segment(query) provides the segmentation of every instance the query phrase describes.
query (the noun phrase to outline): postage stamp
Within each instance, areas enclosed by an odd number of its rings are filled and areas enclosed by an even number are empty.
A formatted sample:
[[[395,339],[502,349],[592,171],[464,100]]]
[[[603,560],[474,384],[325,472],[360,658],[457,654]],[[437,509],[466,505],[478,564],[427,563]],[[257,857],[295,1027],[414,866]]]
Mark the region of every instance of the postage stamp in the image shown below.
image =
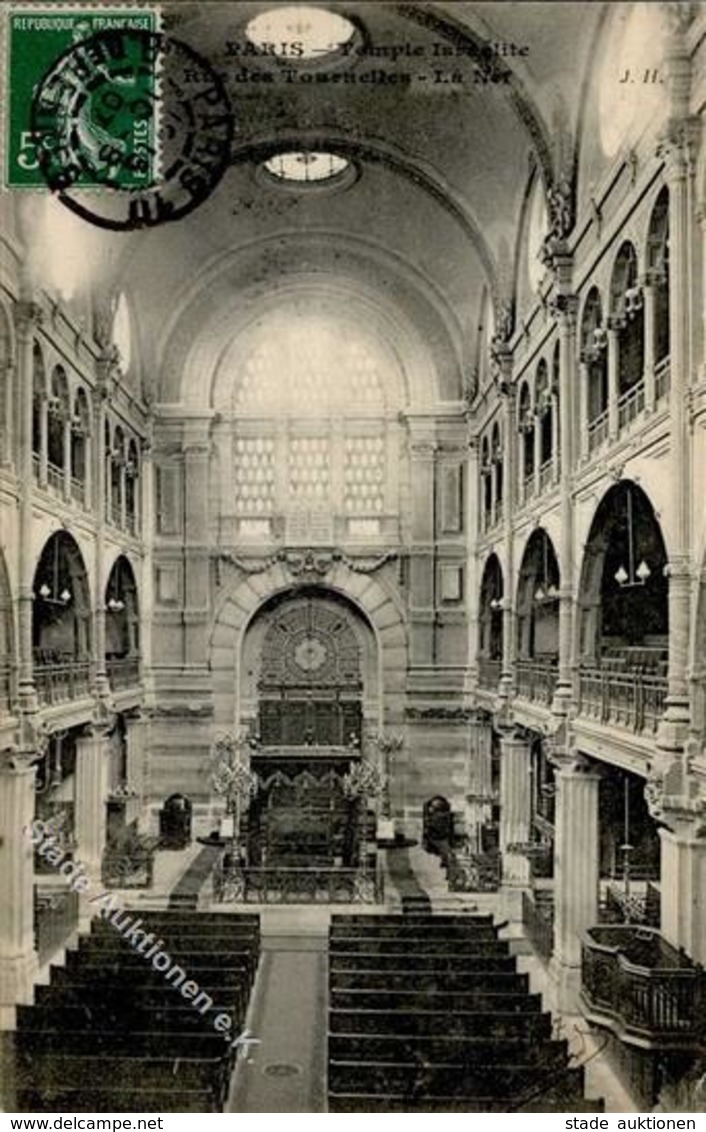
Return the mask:
[[[230,103],[221,78],[192,48],[145,25],[157,19],[147,11],[130,17],[125,13],[114,19],[102,8],[90,27],[85,11],[77,21],[65,12],[46,15],[13,13],[9,41],[10,108],[7,182],[10,187],[46,187],[73,212],[97,226],[118,231],[151,226],[182,217],[209,196],[230,163],[234,123]]]
[[[31,122],[31,112],[37,90],[50,72],[56,72],[57,61],[69,54],[74,65],[76,88],[81,72],[86,79],[91,69],[95,78],[99,73],[100,61],[86,52],[74,54],[73,50],[97,34],[123,29],[134,29],[154,33],[157,29],[157,11],[116,9],[95,9],[16,10],[9,14],[6,71],[6,184],[12,188],[46,188]],[[119,146],[123,159],[118,176],[125,187],[141,187],[153,173],[154,136],[156,125],[154,106],[155,72],[147,67],[135,74],[132,89],[128,91],[125,76],[120,79],[114,66],[112,75],[104,72],[103,81],[94,86],[81,109],[84,135],[99,154]],[[77,182],[85,187],[98,183],[84,167]]]

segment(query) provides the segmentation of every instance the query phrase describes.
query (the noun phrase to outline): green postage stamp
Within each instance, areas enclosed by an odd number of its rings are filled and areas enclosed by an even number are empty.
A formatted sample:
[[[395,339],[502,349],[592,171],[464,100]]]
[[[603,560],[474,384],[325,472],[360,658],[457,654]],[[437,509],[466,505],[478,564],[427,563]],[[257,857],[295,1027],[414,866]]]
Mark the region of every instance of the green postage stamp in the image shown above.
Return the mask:
[[[12,188],[44,188],[61,174],[77,188],[105,187],[108,183],[124,189],[140,189],[151,182],[155,173],[157,119],[155,50],[149,46],[157,29],[157,11],[121,8],[71,9],[63,8],[11,10],[7,22],[6,64],[5,183]]]

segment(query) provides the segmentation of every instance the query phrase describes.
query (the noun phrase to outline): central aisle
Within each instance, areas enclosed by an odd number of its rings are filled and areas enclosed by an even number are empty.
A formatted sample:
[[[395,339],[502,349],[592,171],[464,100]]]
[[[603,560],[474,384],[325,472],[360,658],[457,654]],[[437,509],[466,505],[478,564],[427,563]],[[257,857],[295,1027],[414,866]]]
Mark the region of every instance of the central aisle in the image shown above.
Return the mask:
[[[247,1025],[250,1035],[260,1041],[259,1046],[250,1046],[249,1061],[239,1057],[226,1111],[237,1113],[287,1112],[320,1113],[325,1111],[325,1082],[327,1015],[327,956],[328,912],[302,917],[302,911],[294,908],[263,915],[262,955]],[[282,934],[286,930],[296,934]]]

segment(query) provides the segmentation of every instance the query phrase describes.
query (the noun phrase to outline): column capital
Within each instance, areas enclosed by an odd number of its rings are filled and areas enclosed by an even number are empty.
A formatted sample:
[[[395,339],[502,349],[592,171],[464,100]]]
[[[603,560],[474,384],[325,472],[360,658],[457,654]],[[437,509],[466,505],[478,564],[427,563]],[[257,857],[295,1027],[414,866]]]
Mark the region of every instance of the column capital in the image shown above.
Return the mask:
[[[579,297],[575,294],[557,290],[550,297],[548,306],[550,314],[555,318],[561,331],[572,334],[576,329],[579,305]]]
[[[29,299],[21,299],[16,305],[15,309],[18,330],[20,334],[30,334],[42,325],[44,318],[44,312],[40,304],[33,300]]]
[[[42,751],[23,748],[13,744],[0,749],[0,774],[17,774],[33,772],[36,764],[42,756]]]
[[[665,825],[674,833],[695,838],[706,837],[706,784],[691,772],[691,759],[700,749],[696,741],[690,744],[687,740],[685,752],[678,754],[670,763],[654,766],[644,786],[644,794],[651,817]]]

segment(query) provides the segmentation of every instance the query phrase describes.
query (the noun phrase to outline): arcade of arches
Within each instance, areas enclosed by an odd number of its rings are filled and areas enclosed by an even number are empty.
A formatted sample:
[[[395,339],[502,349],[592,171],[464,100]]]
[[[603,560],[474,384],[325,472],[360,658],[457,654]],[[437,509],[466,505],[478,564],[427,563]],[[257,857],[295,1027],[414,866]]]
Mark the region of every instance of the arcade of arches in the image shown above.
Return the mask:
[[[82,222],[51,195],[0,192],[0,1022],[12,1033],[44,966],[90,925],[92,908],[29,846],[22,830],[41,819],[64,854],[82,862],[95,881],[154,911],[187,892],[210,909],[285,916],[305,903],[328,913],[432,904],[435,912],[487,911],[530,957],[557,1024],[580,1015],[636,1107],[696,1107],[704,1071],[701,1008],[706,960],[706,394],[704,306],[706,159],[701,131],[706,50],[704,4],[364,4],[195,3],[173,9],[180,39],[228,76],[236,62],[219,54],[234,37],[254,45],[286,16],[314,46],[294,61],[251,52],[246,70],[263,78],[247,99],[247,76],[232,83],[242,116],[230,165],[207,201],[177,222],[119,234]],[[365,92],[368,46],[408,42],[446,81]],[[504,81],[476,83],[469,98],[451,88],[458,58],[513,43],[528,51],[496,60]],[[639,63],[664,77],[637,105],[629,83],[606,109],[606,77],[639,66],[629,43],[645,45]],[[338,83],[313,89],[322,68],[315,23],[338,16],[324,36]],[[284,62],[305,79],[289,84],[284,106],[275,78]],[[383,53],[374,64],[389,79],[402,64]]]

